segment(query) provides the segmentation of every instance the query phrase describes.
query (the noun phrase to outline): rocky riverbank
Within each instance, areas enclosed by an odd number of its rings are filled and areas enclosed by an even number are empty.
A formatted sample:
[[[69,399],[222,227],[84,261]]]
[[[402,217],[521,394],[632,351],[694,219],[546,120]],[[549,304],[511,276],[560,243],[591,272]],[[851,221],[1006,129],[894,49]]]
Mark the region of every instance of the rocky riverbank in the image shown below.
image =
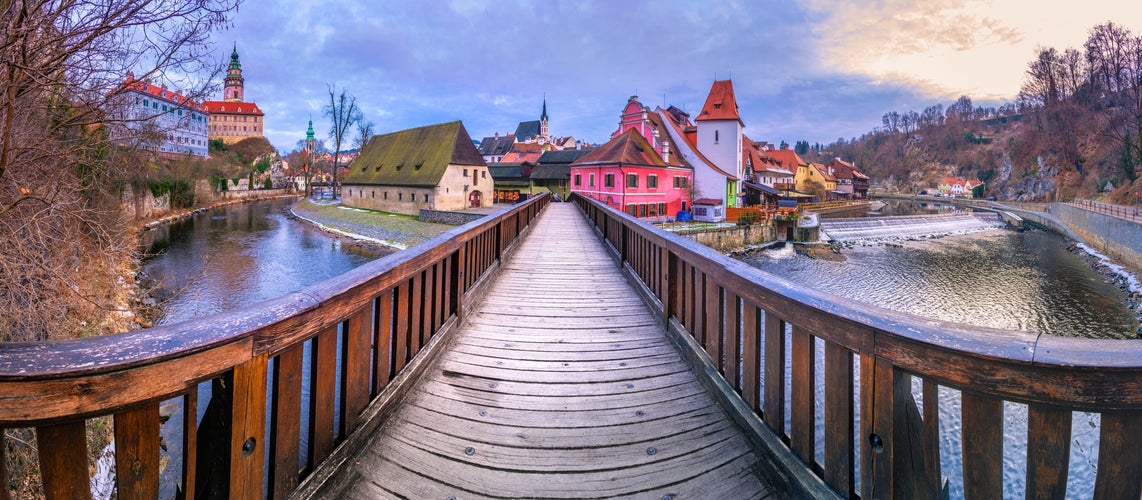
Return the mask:
[[[1101,276],[1107,282],[1119,288],[1125,294],[1128,308],[1132,310],[1140,323],[1137,335],[1142,338],[1142,285],[1136,275],[1122,266],[1114,263],[1107,257],[1082,243],[1072,242],[1067,245],[1067,250],[1080,257],[1093,270]]]

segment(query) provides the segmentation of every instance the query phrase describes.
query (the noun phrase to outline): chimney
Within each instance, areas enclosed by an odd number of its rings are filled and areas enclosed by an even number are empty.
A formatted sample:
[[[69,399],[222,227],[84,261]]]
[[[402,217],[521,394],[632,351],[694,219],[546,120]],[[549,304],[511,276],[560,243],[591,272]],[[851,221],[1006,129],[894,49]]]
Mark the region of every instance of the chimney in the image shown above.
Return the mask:
[[[669,140],[663,140],[663,159],[666,164],[669,165],[670,151],[670,145]]]

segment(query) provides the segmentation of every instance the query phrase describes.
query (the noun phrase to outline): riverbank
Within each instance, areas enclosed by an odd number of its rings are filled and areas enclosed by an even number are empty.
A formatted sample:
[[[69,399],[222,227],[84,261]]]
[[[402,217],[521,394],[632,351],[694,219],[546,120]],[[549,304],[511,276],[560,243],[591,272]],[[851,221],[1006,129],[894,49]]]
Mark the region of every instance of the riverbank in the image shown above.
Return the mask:
[[[357,243],[366,246],[378,247],[382,250],[402,250],[428,240],[454,227],[446,224],[423,222],[411,216],[347,207],[338,202],[318,201],[303,199],[290,208],[289,215],[303,221],[314,225],[324,231],[348,238]]]
[[[1142,285],[1136,275],[1122,266],[1114,263],[1111,259],[1083,243],[1077,242],[1072,242],[1067,245],[1067,250],[1081,258],[1088,266],[1108,283],[1117,287],[1125,294],[1127,306],[1134,313],[1140,324],[1136,335],[1142,338]]]

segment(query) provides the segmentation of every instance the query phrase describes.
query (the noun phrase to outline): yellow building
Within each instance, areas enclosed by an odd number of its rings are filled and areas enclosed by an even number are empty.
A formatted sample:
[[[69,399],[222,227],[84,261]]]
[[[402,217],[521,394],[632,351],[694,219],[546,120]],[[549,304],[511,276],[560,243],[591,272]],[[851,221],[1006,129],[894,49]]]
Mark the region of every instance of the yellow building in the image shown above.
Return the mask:
[[[211,140],[220,139],[227,144],[234,143],[252,137],[264,137],[264,114],[255,102],[244,102],[244,81],[238,54],[235,46],[227,72],[224,85],[224,101],[208,101],[203,104],[203,111],[208,113],[208,135]]]
[[[837,178],[829,172],[829,168],[824,165],[817,163],[810,163],[798,165],[795,176],[796,191],[813,194],[828,198],[828,193],[837,190]]]

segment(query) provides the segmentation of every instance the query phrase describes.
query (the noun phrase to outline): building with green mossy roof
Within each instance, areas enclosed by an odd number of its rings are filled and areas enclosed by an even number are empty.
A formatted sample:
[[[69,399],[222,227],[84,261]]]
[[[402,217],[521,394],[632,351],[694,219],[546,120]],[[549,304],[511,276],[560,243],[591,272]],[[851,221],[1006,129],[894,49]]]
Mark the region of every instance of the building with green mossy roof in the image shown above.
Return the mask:
[[[369,141],[351,166],[343,181],[343,205],[395,213],[418,215],[421,209],[451,211],[492,206],[494,181],[483,158],[473,143],[461,120],[447,123],[404,130],[376,136]]]

